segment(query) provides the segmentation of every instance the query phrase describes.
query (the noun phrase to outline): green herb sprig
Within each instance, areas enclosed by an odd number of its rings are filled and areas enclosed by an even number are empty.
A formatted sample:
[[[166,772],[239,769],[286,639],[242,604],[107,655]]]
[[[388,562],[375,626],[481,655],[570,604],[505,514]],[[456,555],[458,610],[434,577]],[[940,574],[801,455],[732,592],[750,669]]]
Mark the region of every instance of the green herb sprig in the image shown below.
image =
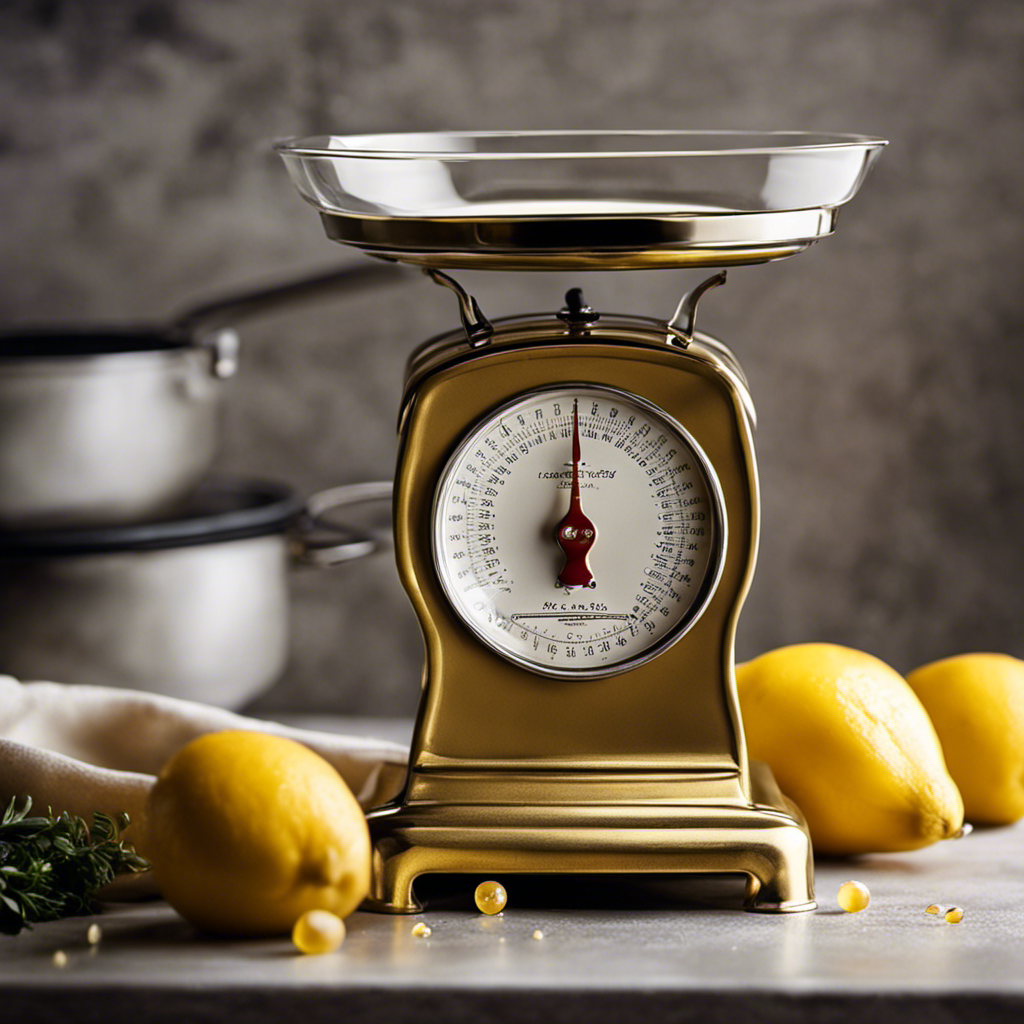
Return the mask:
[[[101,812],[94,812],[91,828],[82,818],[69,814],[28,817],[32,804],[31,797],[26,797],[20,809],[14,797],[0,820],[0,933],[15,935],[32,923],[92,913],[96,891],[122,873],[137,873],[148,869],[148,864],[121,835],[129,820],[125,813],[113,818]]]

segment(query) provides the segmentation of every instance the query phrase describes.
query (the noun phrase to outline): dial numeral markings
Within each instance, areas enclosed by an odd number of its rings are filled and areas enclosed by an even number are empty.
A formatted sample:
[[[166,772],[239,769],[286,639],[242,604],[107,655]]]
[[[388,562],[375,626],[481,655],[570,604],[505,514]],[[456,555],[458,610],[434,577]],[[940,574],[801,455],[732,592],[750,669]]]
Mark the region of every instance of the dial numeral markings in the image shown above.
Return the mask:
[[[523,662],[574,672],[611,666],[637,656],[672,633],[700,593],[717,541],[708,481],[687,439],[656,414],[594,389],[580,388],[523,401],[476,429],[445,471],[439,499],[438,564],[446,590],[471,627],[489,644]],[[590,521],[600,523],[601,536],[591,555],[594,589],[553,585],[563,555],[551,541],[559,515],[568,507],[573,474],[579,497]],[[619,512],[635,502],[636,516]],[[579,439],[577,453],[568,450],[575,434]]]

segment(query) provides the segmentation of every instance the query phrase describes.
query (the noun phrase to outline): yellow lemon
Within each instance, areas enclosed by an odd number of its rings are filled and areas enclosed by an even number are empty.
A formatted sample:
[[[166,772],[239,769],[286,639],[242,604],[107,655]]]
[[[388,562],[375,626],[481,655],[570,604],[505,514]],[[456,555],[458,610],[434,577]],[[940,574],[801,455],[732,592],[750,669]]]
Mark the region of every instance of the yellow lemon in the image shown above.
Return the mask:
[[[914,849],[953,835],[963,826],[963,803],[947,770],[936,733],[921,703],[900,675],[872,655],[835,645],[812,643],[773,650],[737,668],[737,680],[749,755],[770,765],[783,792],[797,803],[806,818],[816,852],[839,855]]]
[[[202,929],[225,934],[266,935],[289,933],[297,920],[308,910],[326,910],[342,918],[354,910],[368,892],[370,867],[369,835],[363,812],[340,776],[325,760],[297,742],[277,736],[247,731],[227,731],[201,736],[178,751],[163,768],[147,802],[141,848],[151,863],[162,894],[181,915]]]
[[[947,765],[964,799],[966,817],[979,823],[1008,824],[1024,816],[1024,661],[1007,655],[990,653],[973,653],[951,657],[918,668],[906,678],[929,713],[941,741]]]

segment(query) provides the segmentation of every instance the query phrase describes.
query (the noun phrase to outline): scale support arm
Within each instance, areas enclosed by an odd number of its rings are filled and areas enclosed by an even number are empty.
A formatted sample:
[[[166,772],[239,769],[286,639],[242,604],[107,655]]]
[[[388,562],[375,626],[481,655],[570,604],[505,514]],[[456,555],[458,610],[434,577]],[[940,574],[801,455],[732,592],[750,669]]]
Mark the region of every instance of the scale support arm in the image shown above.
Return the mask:
[[[685,348],[693,339],[697,306],[704,294],[711,289],[725,284],[727,279],[727,272],[723,270],[705,280],[683,295],[673,315],[668,322],[667,326],[682,335],[681,342]],[[674,339],[670,333],[670,343]]]

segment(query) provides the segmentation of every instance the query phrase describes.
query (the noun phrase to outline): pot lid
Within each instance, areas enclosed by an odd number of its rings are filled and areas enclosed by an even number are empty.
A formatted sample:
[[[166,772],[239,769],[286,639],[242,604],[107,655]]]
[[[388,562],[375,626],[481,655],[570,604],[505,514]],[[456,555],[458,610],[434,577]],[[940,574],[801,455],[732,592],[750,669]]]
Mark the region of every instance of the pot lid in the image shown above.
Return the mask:
[[[280,533],[293,523],[304,510],[304,503],[292,488],[280,483],[225,477],[209,479],[189,498],[164,517],[121,526],[72,529],[0,530],[0,557],[52,557],[152,550],[210,544]]]

